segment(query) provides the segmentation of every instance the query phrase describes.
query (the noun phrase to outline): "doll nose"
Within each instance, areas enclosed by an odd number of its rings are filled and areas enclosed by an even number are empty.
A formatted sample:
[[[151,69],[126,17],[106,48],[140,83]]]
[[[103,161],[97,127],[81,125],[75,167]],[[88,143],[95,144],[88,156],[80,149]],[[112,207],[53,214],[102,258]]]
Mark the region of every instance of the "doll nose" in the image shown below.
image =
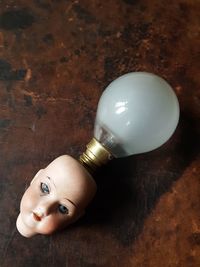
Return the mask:
[[[52,208],[52,204],[51,203],[47,203],[46,202],[42,203],[39,203],[41,204],[37,207],[36,208],[33,212],[33,216],[35,220],[40,221],[45,217],[49,215],[51,212]]]
[[[41,221],[43,217],[43,214],[37,211],[34,211],[33,214],[34,219],[37,221]]]

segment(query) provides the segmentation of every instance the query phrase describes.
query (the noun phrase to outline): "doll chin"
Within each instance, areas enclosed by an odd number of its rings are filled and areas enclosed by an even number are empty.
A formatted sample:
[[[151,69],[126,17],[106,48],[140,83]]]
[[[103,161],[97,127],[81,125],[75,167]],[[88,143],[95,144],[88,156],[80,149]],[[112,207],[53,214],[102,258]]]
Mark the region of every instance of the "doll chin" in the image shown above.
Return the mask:
[[[21,217],[21,215],[20,213],[17,219],[16,225],[17,229],[21,235],[28,238],[34,236],[36,233],[31,229],[24,224]]]

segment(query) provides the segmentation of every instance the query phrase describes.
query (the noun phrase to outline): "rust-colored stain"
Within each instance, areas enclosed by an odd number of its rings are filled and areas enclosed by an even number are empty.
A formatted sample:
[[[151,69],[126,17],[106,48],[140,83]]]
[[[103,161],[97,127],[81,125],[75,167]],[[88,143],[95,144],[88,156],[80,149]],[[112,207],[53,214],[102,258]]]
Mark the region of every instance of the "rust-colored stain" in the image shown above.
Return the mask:
[[[167,2],[162,1],[120,0],[97,1],[36,0],[0,1],[0,232],[0,267],[39,266],[104,267],[200,267],[200,110],[200,5],[199,1],[180,0]],[[164,78],[171,84],[179,99],[181,108],[181,116],[180,123],[175,134],[170,141],[156,151],[113,161],[96,175],[98,186],[98,193],[84,218],[66,230],[49,237],[37,236],[31,239],[25,239],[18,234],[15,223],[19,208],[20,199],[34,174],[58,155],[67,154],[78,157],[93,134],[93,127],[98,100],[105,87],[115,78],[127,72],[140,70],[156,73]]]

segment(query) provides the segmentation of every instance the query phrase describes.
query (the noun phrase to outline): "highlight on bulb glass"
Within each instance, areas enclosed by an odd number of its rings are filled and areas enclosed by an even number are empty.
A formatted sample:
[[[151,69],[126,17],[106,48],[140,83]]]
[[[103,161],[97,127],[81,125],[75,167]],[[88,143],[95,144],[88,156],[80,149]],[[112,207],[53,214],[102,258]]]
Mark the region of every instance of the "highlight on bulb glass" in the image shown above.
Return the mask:
[[[96,192],[97,185],[93,177],[95,170],[114,158],[119,158],[141,153],[149,152],[163,145],[173,134],[177,126],[179,119],[179,104],[176,96],[170,85],[163,79],[156,75],[145,72],[133,72],[124,75],[111,82],[104,91],[99,101],[94,126],[94,137],[89,143],[85,152],[77,160],[68,155],[63,155],[57,158],[45,168],[38,171],[22,198],[20,206],[20,211],[17,221],[17,229],[24,237],[30,237],[36,234],[50,234],[76,221],[83,216],[88,205],[90,203]]]

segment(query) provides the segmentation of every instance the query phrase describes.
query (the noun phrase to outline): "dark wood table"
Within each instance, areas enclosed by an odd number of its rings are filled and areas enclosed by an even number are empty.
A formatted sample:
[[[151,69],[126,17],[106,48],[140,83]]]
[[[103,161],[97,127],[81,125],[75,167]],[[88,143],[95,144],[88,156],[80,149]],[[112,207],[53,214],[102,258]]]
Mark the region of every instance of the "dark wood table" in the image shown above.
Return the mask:
[[[52,0],[0,1],[0,267],[54,266],[87,267],[200,267],[200,74],[200,2],[196,0],[158,1],[117,0],[97,1],[85,0],[80,1]],[[98,192],[85,217],[74,225],[63,231],[50,236],[36,236],[30,239],[23,238],[16,230],[15,223],[18,213],[21,196],[37,170],[45,166],[56,157],[63,154],[69,154],[77,158],[85,150],[85,146],[92,136],[97,103],[105,87],[114,79],[123,74],[132,71],[146,71],[155,73],[163,77],[171,84],[179,99],[181,108],[181,116],[179,125],[173,137],[163,146],[155,151],[122,159],[115,160],[97,173]]]

